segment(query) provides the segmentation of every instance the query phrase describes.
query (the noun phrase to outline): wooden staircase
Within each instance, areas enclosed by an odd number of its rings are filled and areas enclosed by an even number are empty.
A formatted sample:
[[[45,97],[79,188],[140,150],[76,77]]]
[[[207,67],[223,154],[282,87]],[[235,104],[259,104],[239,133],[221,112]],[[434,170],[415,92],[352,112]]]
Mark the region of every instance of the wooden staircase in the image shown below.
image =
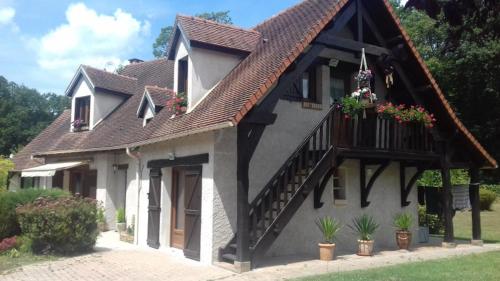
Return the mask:
[[[250,227],[249,231],[250,241],[250,251],[253,261],[263,256],[305,200],[331,168],[335,166],[337,156],[333,144],[334,139],[332,130],[334,119],[334,107],[332,107],[327,114],[285,162],[253,201],[250,205],[249,216]],[[236,259],[236,234],[226,247],[219,249],[219,259],[226,262],[233,263]]]

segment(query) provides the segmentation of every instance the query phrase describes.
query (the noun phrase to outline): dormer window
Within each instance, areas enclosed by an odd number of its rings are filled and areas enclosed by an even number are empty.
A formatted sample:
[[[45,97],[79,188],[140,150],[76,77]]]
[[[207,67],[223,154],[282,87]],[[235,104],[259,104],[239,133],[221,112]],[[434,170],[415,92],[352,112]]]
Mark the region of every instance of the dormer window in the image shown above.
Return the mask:
[[[184,57],[178,61],[178,82],[177,93],[183,93],[187,94],[188,88],[188,57]]]
[[[90,101],[91,97],[89,96],[85,96],[87,97],[79,97],[75,99],[74,117],[73,126],[76,130],[87,130],[89,129],[90,119]]]

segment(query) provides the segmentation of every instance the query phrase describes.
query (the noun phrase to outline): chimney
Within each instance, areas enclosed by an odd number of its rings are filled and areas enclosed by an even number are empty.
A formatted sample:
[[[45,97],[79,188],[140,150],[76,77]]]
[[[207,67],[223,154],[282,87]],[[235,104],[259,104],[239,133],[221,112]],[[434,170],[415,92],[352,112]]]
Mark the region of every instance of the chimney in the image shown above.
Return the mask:
[[[143,60],[136,58],[132,58],[128,60],[130,64],[134,64],[144,62]]]

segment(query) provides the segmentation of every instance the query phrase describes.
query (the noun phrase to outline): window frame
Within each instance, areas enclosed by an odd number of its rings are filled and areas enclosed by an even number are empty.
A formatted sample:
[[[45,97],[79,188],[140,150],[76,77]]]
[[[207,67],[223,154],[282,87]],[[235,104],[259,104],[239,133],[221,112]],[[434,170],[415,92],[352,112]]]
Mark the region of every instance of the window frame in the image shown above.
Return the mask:
[[[73,111],[74,116],[73,121],[78,120],[85,120],[79,128],[75,128],[73,124],[73,129],[84,130],[88,130],[90,126],[91,96],[84,96],[82,97],[77,97],[75,98],[74,113]],[[84,116],[84,118],[81,117],[82,113]]]
[[[189,74],[189,61],[187,56],[178,60],[177,71],[177,93],[185,93],[186,95],[189,90],[189,82],[188,78]]]
[[[348,173],[346,168],[337,168],[334,172],[334,173],[332,177],[332,193],[333,205],[336,206],[343,206],[347,205],[348,201],[348,194],[347,190],[348,182]],[[335,192],[337,190],[343,190],[344,195],[344,199],[336,199]],[[343,186],[335,186],[341,184],[337,183],[336,182],[336,181],[340,181],[341,178],[343,178]],[[343,175],[341,176],[338,174],[342,173]]]

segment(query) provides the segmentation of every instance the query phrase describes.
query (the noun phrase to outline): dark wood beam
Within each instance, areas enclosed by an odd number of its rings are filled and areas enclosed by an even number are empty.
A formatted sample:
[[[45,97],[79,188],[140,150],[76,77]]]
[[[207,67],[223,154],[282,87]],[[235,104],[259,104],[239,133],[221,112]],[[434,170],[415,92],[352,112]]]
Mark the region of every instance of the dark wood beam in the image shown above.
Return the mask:
[[[162,159],[152,160],[148,161],[147,166],[149,168],[161,168],[179,166],[189,166],[198,165],[206,163],[208,163],[209,159],[209,155],[210,154],[206,153],[205,154],[201,154],[189,156],[181,157],[177,157],[171,160],[169,159]]]
[[[405,162],[400,162],[400,182],[401,202],[401,206],[404,207],[408,206],[411,202],[407,200],[410,193],[415,183],[425,170],[421,167],[417,167],[417,169],[416,173],[412,176],[408,182],[407,184],[406,181],[406,168],[407,166],[403,163]]]
[[[432,87],[429,83],[428,85],[420,86],[415,88],[414,91],[417,93],[421,93],[426,92],[433,89],[432,88]]]
[[[344,38],[334,35],[327,33],[321,33],[315,41],[316,44],[321,44],[329,47],[333,47],[354,52],[360,52],[363,47],[365,49],[365,53],[377,56],[383,55],[383,54],[387,55],[392,54],[390,50],[386,48],[349,39]]]
[[[477,166],[473,166],[469,171],[470,177],[469,194],[471,206],[472,226],[472,240],[479,241],[481,240],[481,229],[480,208],[480,204],[479,187],[480,183],[479,174],[479,169]]]
[[[350,3],[347,7],[345,7],[343,11],[342,11],[334,18],[333,23],[333,27],[327,30],[335,34],[336,34],[342,31],[353,17],[356,13],[356,6],[354,3]]]
[[[333,165],[323,177],[323,178],[319,185],[315,188],[314,193],[314,208],[317,209],[321,208],[324,204],[321,200],[323,194],[326,188],[326,186],[330,179],[334,174],[335,170],[342,165],[342,164],[344,160],[345,159],[337,157],[333,157]]]
[[[357,31],[357,41],[359,42],[363,42],[363,10],[361,0],[356,0],[356,4],[357,12],[356,10],[357,19],[356,17]]]
[[[368,206],[369,206],[370,202],[368,201],[368,197],[374,184],[376,180],[388,166],[391,162],[388,160],[383,161],[370,178],[370,179],[366,185],[366,165],[365,161],[361,160],[360,161],[360,181],[361,207],[364,208]]]

